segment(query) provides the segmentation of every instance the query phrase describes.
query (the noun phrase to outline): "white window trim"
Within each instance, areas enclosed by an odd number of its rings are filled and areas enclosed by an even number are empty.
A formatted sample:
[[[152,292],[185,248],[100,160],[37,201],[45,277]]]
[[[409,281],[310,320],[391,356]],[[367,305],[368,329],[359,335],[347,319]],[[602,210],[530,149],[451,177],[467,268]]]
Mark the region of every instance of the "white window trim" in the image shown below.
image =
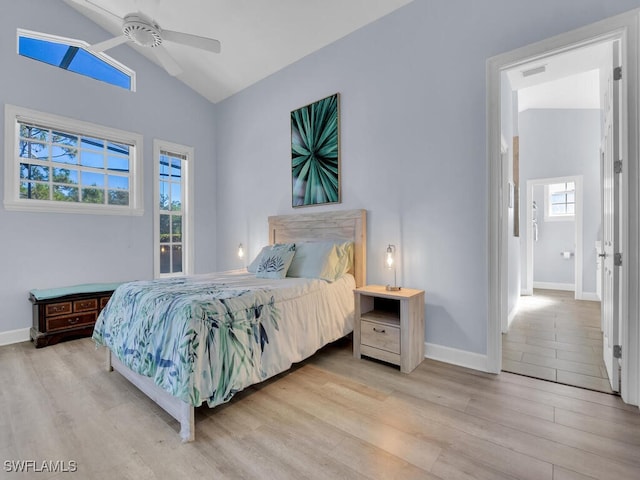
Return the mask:
[[[17,31],[16,51],[20,56],[19,49],[19,36],[27,37],[40,40],[77,47],[83,49],[117,69],[130,77],[131,81],[129,91],[136,92],[136,72],[103,52],[95,52],[90,49],[91,45],[85,41],[69,38],[18,28]]]
[[[194,203],[194,148],[158,139],[153,139],[154,187],[154,278],[163,278],[190,275],[194,273],[194,215],[193,211]],[[160,174],[159,159],[161,151],[167,151],[186,155],[184,175],[183,199],[183,250],[184,254],[183,263],[183,272],[178,273],[160,274],[160,197],[159,178]]]
[[[575,221],[575,208],[577,208],[577,203],[578,181],[575,176],[561,177],[552,179],[547,183],[544,184],[544,222],[570,221]],[[549,185],[564,183],[569,183],[573,182],[575,187],[574,202],[575,206],[574,210],[574,214],[560,214],[552,215],[551,212],[550,196],[549,191]]]
[[[42,212],[140,216],[144,213],[143,202],[143,154],[142,150],[143,140],[142,135],[115,129],[56,115],[44,113],[8,104],[5,107],[5,182],[4,205],[7,210]],[[130,168],[131,178],[129,192],[129,206],[124,206],[26,199],[21,199],[19,190],[20,180],[20,172],[19,161],[16,156],[20,133],[19,122],[34,123],[71,132],[76,132],[99,138],[107,138],[113,141],[131,145]]]

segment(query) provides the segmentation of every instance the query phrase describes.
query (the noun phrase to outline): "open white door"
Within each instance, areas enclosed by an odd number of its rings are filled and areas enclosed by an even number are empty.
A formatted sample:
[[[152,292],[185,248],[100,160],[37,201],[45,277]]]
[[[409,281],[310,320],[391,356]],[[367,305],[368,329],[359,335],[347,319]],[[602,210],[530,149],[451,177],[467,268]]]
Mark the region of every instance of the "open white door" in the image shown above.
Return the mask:
[[[620,268],[618,255],[620,251],[620,181],[619,168],[621,136],[620,131],[620,98],[621,68],[618,41],[613,43],[613,69],[609,72],[607,84],[607,93],[604,98],[604,110],[605,116],[602,152],[602,177],[601,181],[602,197],[602,230],[603,234],[602,245],[603,251],[599,253],[602,258],[602,297],[601,308],[603,336],[603,356],[612,390],[619,391],[619,359],[620,283]]]

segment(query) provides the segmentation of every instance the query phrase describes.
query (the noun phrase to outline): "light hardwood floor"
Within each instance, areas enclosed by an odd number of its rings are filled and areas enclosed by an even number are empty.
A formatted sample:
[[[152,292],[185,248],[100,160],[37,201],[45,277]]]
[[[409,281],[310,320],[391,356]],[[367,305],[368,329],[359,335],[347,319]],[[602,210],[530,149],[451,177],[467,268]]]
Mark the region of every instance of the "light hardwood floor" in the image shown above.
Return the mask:
[[[507,334],[503,334],[503,370],[575,386],[612,393],[602,355],[602,335],[600,327],[600,302],[575,300],[573,292],[535,289],[533,296],[522,296],[519,301],[518,312],[511,325]]]
[[[180,444],[176,422],[117,373],[103,370],[103,354],[86,338],[36,350],[28,343],[0,347],[0,460],[77,461],[78,473],[16,475],[0,469],[0,478],[164,479],[440,479],[640,479],[640,414],[637,408],[624,404],[619,397],[505,373],[498,376],[426,360],[408,376],[394,368],[374,361],[353,359],[349,339],[330,346],[285,374],[238,394],[230,403],[213,409],[197,409],[195,443]]]

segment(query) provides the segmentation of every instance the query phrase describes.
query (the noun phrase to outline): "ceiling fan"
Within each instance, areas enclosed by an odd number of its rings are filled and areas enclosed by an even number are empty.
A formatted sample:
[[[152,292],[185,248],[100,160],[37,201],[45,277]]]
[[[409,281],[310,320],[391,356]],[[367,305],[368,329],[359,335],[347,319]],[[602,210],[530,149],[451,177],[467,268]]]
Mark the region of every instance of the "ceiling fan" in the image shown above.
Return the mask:
[[[84,0],[85,4],[94,11],[99,10],[116,18],[122,23],[122,34],[118,36],[90,46],[89,49],[94,52],[102,52],[119,45],[130,41],[142,47],[150,47],[160,63],[170,75],[175,76],[181,73],[181,68],[164,47],[163,42],[172,42],[205,50],[215,53],[220,53],[221,45],[218,40],[186,33],[162,29],[154,20],[140,12],[127,14],[122,18],[89,0]]]

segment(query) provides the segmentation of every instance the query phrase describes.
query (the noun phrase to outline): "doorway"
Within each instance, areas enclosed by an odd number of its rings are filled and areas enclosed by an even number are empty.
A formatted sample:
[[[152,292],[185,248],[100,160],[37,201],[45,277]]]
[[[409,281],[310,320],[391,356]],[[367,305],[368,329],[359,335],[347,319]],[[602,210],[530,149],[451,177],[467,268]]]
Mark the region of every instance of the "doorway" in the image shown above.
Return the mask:
[[[520,197],[511,215],[519,219],[519,232],[514,229],[507,241],[516,245],[507,262],[520,265],[520,279],[508,276],[507,293],[510,300],[508,315],[513,321],[503,336],[503,370],[572,385],[611,393],[602,355],[602,336],[600,330],[600,303],[596,291],[596,244],[601,224],[600,167],[602,100],[604,93],[600,81],[612,67],[612,40],[608,40],[558,53],[506,70],[502,78],[501,90],[511,91],[512,113],[501,116],[502,131],[513,136],[517,157],[514,161],[514,175],[506,179],[515,184]]]
[[[622,224],[619,249],[633,259],[637,259],[638,250],[637,225],[637,185],[634,179],[637,174],[637,133],[638,85],[636,73],[638,63],[637,32],[638,11],[634,11],[489,59],[487,64],[488,76],[488,147],[490,162],[490,239],[489,329],[487,341],[487,370],[500,373],[502,365],[502,352],[501,329],[505,318],[509,318],[509,276],[514,262],[509,262],[510,240],[505,234],[509,216],[505,206],[510,186],[504,177],[500,157],[501,138],[503,134],[501,127],[501,114],[510,107],[505,107],[501,78],[508,69],[536,62],[542,63],[556,55],[608,41],[620,41],[627,76],[624,81],[623,104],[625,110],[621,116],[625,124],[621,126],[623,138],[621,145],[625,151],[624,158],[628,161],[629,177],[622,174],[620,184],[621,193],[618,214]],[[621,392],[624,401],[638,405],[640,363],[638,361],[638,295],[628,295],[629,288],[637,289],[637,262],[620,267],[619,297],[615,297],[620,311],[620,334],[618,340],[623,354]],[[533,70],[538,69],[543,65],[538,65]]]

